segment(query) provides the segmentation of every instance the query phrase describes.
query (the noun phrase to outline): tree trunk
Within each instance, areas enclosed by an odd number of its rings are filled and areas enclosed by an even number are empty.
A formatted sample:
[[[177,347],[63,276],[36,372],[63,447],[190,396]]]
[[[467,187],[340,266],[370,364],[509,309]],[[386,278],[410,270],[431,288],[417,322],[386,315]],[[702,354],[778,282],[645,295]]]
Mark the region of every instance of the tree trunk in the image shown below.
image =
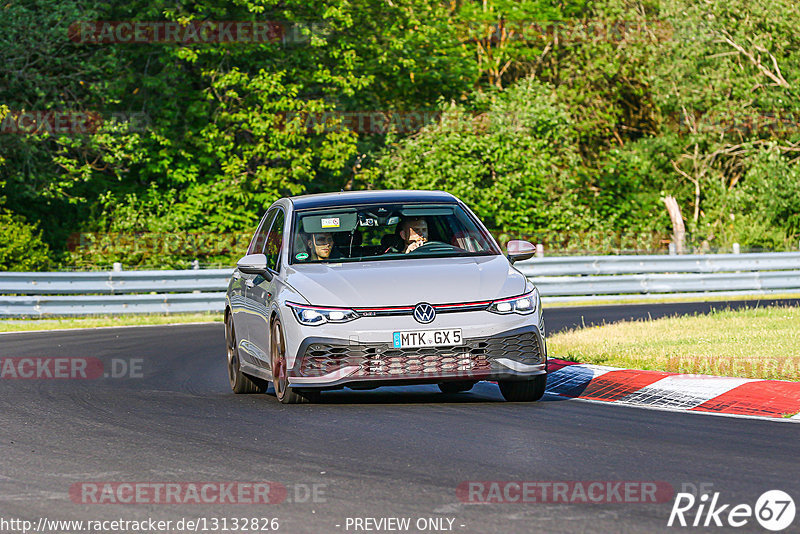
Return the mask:
[[[685,227],[679,206],[675,198],[671,196],[667,196],[663,199],[666,205],[673,227],[673,234],[672,239],[675,244],[677,254],[684,254],[685,250]]]

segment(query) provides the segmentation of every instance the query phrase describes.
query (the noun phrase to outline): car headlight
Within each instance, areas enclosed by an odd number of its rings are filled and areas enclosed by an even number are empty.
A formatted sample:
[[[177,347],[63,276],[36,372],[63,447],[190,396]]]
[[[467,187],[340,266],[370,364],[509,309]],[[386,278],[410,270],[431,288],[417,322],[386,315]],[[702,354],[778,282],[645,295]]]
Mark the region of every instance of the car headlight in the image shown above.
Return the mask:
[[[540,304],[540,299],[538,289],[534,289],[533,291],[524,295],[520,296],[497,300],[492,302],[487,309],[493,313],[502,314],[508,314],[515,313],[524,315],[534,313]]]
[[[354,310],[346,308],[320,307],[300,304],[289,302],[285,303],[293,312],[298,322],[304,325],[314,326],[329,323],[345,323],[358,318],[359,316]]]

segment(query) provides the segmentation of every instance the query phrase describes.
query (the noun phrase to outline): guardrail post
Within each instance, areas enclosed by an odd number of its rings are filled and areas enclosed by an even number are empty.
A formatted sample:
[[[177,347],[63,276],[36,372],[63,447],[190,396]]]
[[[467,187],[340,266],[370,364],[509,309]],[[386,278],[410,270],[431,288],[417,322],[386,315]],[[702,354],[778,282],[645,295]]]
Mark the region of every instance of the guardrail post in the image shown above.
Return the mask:
[[[544,256],[544,245],[540,243],[536,245],[536,252],[535,256],[539,258],[545,257]]]
[[[740,254],[740,247],[739,243],[733,243],[733,254]]]
[[[191,266],[192,270],[199,270],[200,268],[199,262],[196,258],[194,261],[193,259]]]
[[[116,272],[121,272],[122,270],[122,264],[119,262],[114,262],[112,268],[113,271]]]
[[[677,255],[677,251],[676,246],[674,242],[670,242],[668,246],[669,251],[669,255]]]

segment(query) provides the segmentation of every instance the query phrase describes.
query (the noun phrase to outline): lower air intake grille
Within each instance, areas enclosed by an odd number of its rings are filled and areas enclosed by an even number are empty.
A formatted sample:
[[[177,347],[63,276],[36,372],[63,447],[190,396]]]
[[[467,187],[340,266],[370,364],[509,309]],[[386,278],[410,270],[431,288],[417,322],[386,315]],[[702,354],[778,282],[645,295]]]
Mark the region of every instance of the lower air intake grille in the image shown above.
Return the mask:
[[[311,343],[301,358],[300,375],[308,377],[323,376],[343,367],[356,366],[360,368],[350,377],[431,376],[456,373],[489,373],[492,360],[501,357],[532,365],[543,362],[538,337],[532,331],[520,334],[501,337],[475,338],[466,340],[463,346],[408,348],[398,349],[387,344],[353,345],[336,345],[325,343]]]

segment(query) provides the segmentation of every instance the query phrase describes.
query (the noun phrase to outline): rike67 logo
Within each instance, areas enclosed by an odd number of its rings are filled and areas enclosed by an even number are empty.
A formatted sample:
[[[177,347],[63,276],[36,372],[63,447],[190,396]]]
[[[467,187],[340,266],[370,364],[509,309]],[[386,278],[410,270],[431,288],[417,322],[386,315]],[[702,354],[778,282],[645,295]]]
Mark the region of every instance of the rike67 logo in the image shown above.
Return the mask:
[[[667,525],[700,527],[708,527],[712,526],[737,528],[750,524],[753,519],[765,529],[775,532],[784,530],[793,523],[796,513],[796,508],[792,497],[782,490],[771,490],[762,494],[757,500],[754,506],[745,503],[734,505],[720,503],[720,492],[715,492],[710,496],[706,493],[697,498],[691,493],[677,493]]]

